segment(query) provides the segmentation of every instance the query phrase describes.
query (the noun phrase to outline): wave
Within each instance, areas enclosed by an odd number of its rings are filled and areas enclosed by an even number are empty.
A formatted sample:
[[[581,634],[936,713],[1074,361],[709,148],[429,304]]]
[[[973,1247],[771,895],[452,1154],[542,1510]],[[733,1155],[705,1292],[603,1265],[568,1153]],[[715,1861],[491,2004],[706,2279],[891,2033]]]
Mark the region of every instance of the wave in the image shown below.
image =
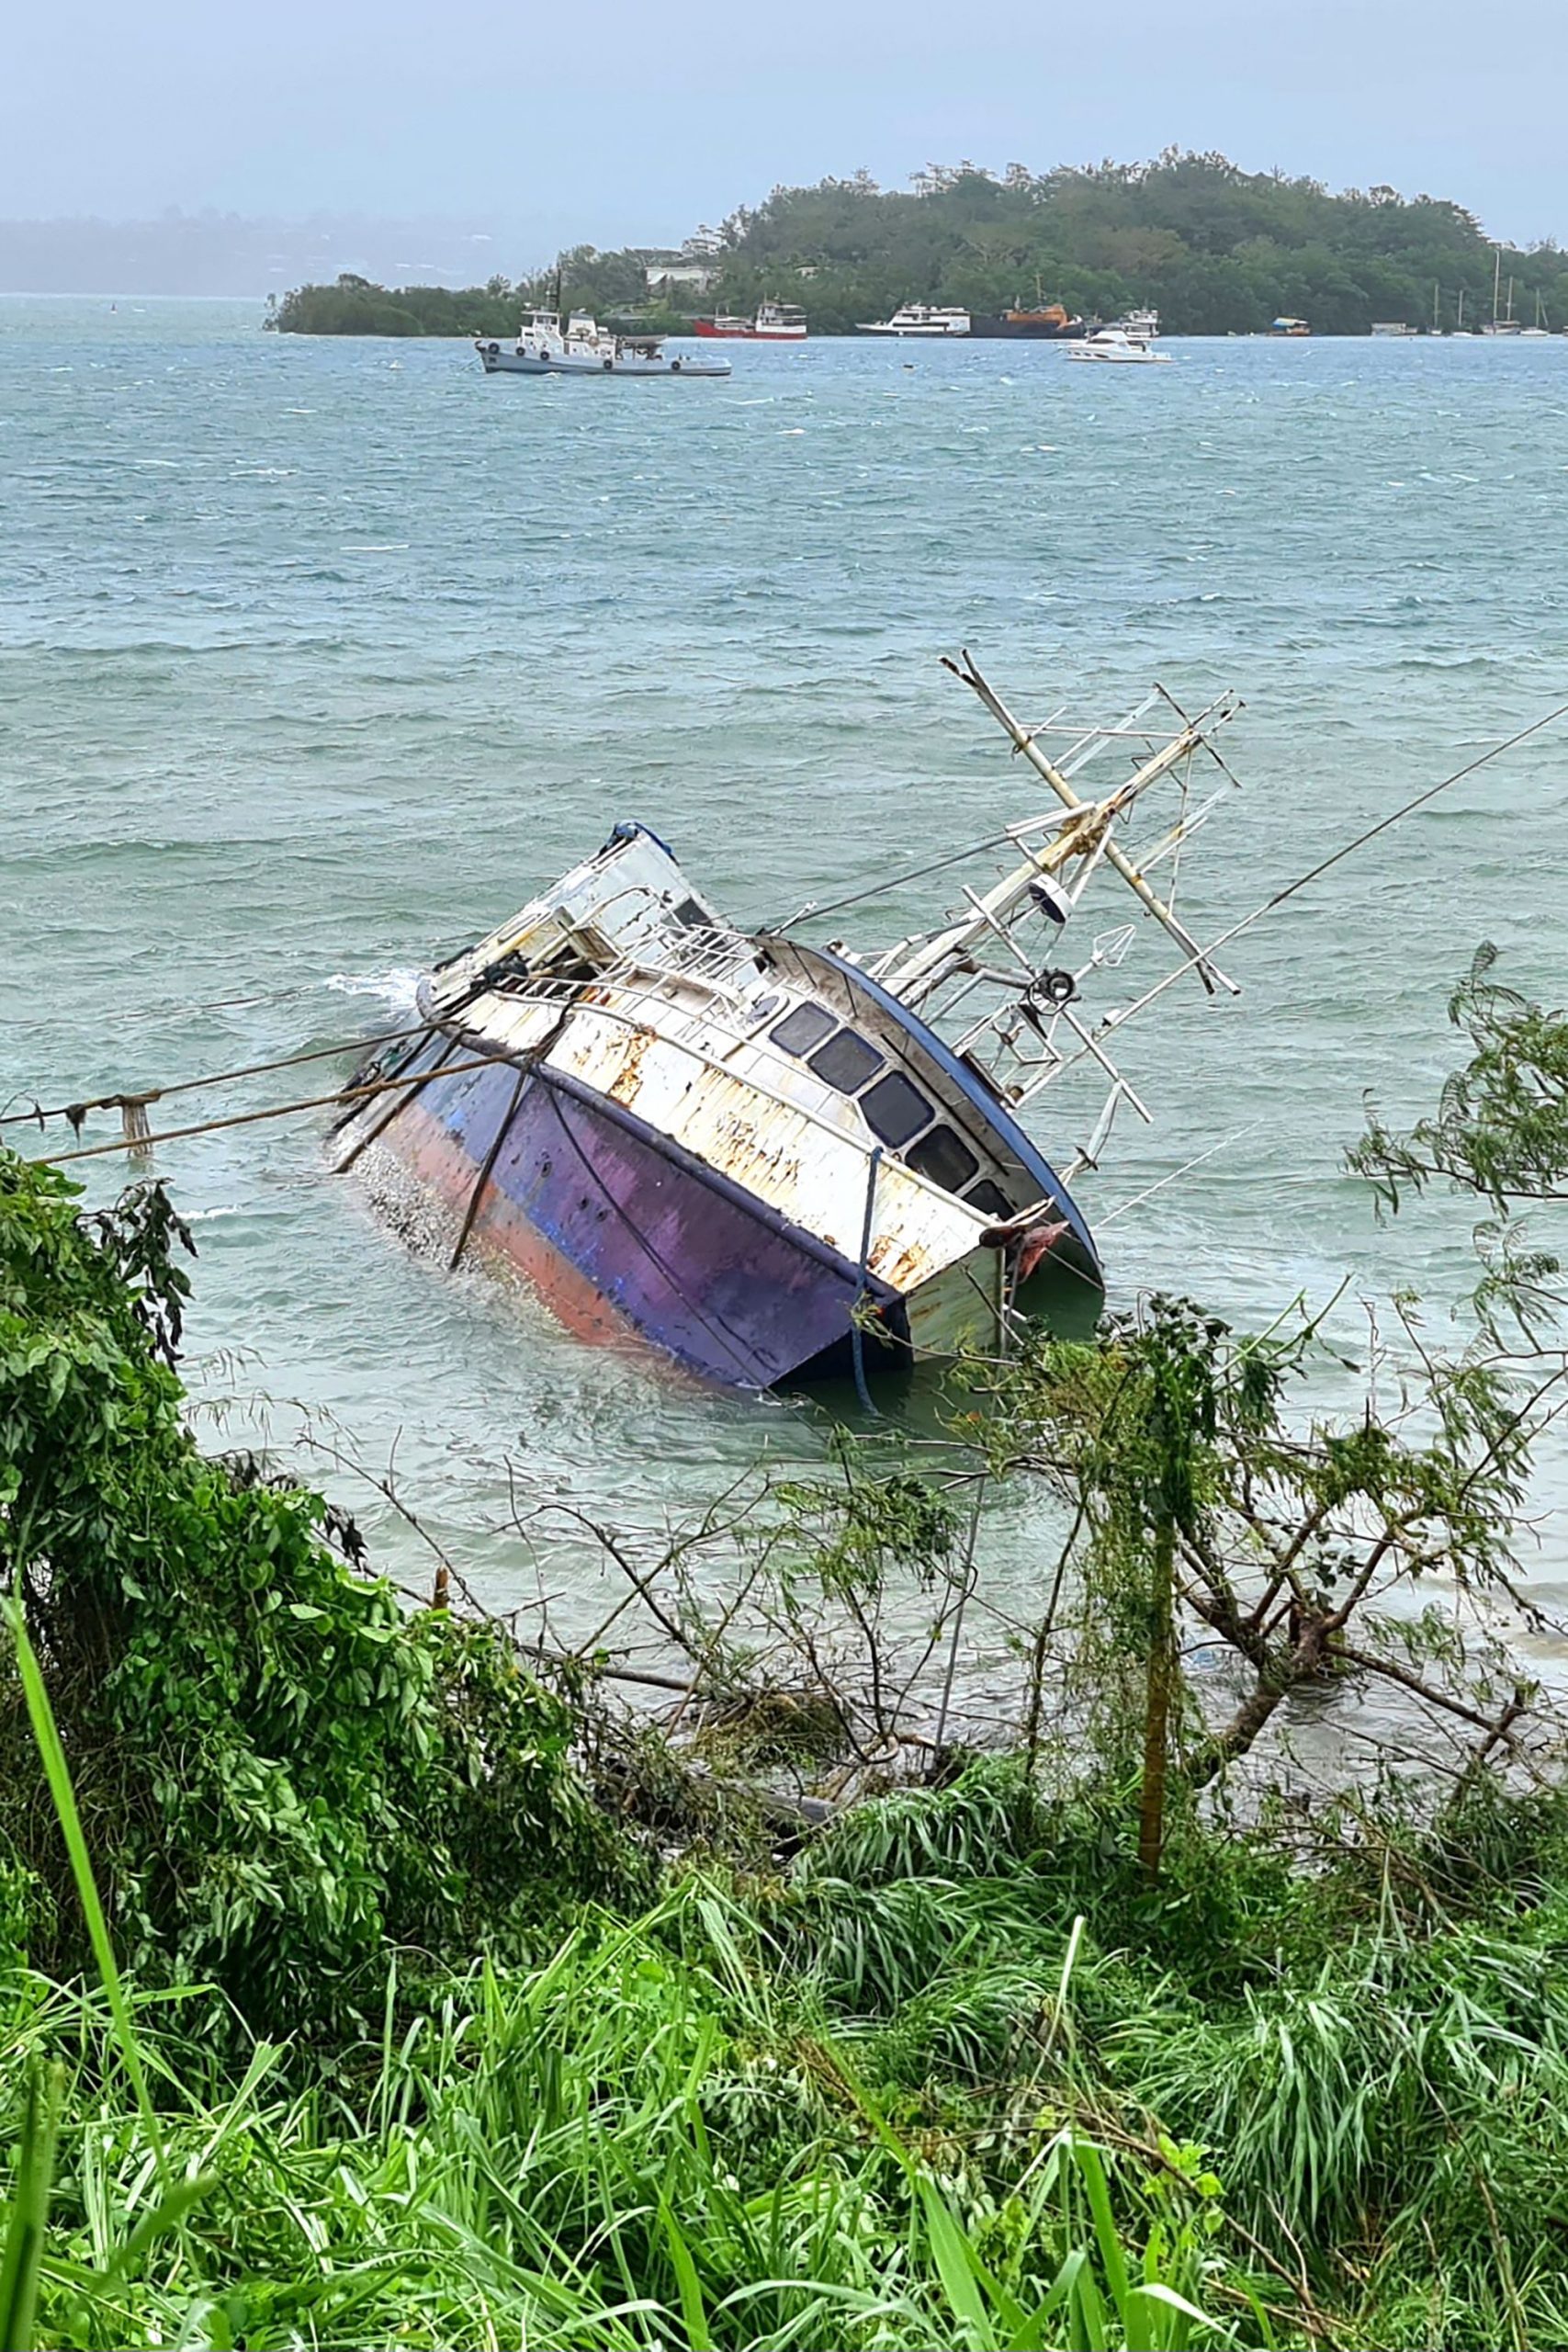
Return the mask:
[[[330,992],[349,996],[367,996],[385,1004],[399,1014],[416,1011],[416,989],[422,975],[417,967],[395,967],[382,973],[335,974],[327,978],[321,985]]]

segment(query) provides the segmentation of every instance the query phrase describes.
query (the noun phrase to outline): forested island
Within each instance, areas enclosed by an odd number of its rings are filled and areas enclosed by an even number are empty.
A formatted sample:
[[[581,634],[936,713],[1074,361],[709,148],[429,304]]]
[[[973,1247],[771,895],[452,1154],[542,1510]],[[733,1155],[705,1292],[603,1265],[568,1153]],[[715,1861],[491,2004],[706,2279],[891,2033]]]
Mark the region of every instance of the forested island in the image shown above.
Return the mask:
[[[778,187],[756,209],[740,208],[723,224],[706,288],[658,288],[657,255],[645,248],[570,247],[546,269],[464,289],[423,285],[388,289],[355,276],[293,289],[271,311],[270,322],[285,332],[412,335],[513,333],[521,308],[556,302],[675,333],[697,308],[750,311],[769,295],[801,302],[814,334],[843,334],[914,299],[995,312],[1019,301],[1058,301],[1087,317],[1113,318],[1135,304],[1156,307],[1167,333],[1201,334],[1263,333],[1280,312],[1308,319],[1314,334],[1364,334],[1375,320],[1471,329],[1491,316],[1496,249],[1475,217],[1457,202],[1379,187],[1334,194],[1312,178],[1246,172],[1222,155],[1168,151],[1151,163],[1056,167],[1039,175],[1014,163],[999,176],[969,163],[921,173],[912,191],[884,190],[865,172],[805,187]],[[1520,319],[1568,326],[1568,255],[1551,242],[1526,252],[1503,248],[1500,266]]]

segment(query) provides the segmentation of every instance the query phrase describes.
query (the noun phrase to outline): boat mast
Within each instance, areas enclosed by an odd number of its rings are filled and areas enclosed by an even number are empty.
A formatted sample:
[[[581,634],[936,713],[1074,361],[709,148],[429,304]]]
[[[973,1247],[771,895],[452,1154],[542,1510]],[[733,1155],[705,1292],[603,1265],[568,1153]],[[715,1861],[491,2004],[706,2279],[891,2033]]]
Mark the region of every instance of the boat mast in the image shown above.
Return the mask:
[[[1501,276],[1501,248],[1498,244],[1495,249],[1495,274],[1493,323],[1495,329],[1499,322],[1499,308]]]
[[[945,667],[970,687],[1069,813],[1055,842],[1006,876],[985,897],[970,900],[975,912],[926,942],[897,967],[881,975],[885,984],[907,998],[923,996],[971,945],[995,935],[1007,916],[1022,905],[1041,880],[1075,855],[1103,855],[1146,909],[1182,949],[1211,994],[1217,987],[1237,995],[1240,988],[1208,959],[1175,914],[1110,834],[1111,825],[1158,779],[1196,751],[1209,747],[1203,721],[1230,716],[1229,702],[1190,722],[1179,711],[1180,729],[1103,800],[1085,800],[1002,702],[965,650],[961,665],[943,659]]]
[[[1434,280],[1433,333],[1439,333],[1440,282]]]
[[[1456,332],[1463,332],[1463,313],[1464,289],[1461,284],[1458,291]]]

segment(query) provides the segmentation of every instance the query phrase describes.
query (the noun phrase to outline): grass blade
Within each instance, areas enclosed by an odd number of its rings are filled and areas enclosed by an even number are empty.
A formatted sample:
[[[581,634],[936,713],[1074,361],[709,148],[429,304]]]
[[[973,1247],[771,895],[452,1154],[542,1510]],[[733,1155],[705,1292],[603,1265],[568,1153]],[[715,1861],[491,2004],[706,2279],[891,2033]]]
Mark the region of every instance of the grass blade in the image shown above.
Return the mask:
[[[167,2178],[166,2154],[149,2092],[141,2053],[115,1958],[95,1880],[67,1765],[40,1667],[27,1630],[23,1611],[15,1594],[5,1598],[5,1611],[11,1629],[31,1726],[68,1852],[75,1884],[127,2070],[130,2077],[138,2107],[163,2176]]]
[[[16,2180],[4,2253],[0,2259],[0,2343],[7,2352],[26,2352],[33,2341],[33,2324],[52,2178],[53,2158],[62,2068],[55,2066],[45,2079],[37,2066],[29,2073]]]

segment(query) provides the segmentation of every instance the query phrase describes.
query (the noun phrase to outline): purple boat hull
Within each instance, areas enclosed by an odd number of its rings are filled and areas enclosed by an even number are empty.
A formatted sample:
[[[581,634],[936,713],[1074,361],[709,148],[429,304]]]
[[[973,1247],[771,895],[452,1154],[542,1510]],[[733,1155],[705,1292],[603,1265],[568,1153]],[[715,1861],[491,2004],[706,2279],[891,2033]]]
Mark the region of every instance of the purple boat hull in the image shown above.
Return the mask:
[[[606,1341],[634,1331],[704,1378],[739,1388],[763,1389],[807,1369],[818,1374],[847,1367],[852,1306],[863,1289],[858,1266],[781,1218],[622,1107],[556,1072],[525,1071],[500,1056],[475,1069],[476,1047],[439,1038],[410,1065],[411,1077],[448,1057],[456,1073],[432,1075],[378,1134],[378,1144],[471,1222],[468,1248],[491,1251],[521,1268],[558,1317],[581,1336]],[[866,1351],[908,1362],[903,1309],[891,1289],[872,1278],[863,1291],[884,1312],[889,1337]]]

